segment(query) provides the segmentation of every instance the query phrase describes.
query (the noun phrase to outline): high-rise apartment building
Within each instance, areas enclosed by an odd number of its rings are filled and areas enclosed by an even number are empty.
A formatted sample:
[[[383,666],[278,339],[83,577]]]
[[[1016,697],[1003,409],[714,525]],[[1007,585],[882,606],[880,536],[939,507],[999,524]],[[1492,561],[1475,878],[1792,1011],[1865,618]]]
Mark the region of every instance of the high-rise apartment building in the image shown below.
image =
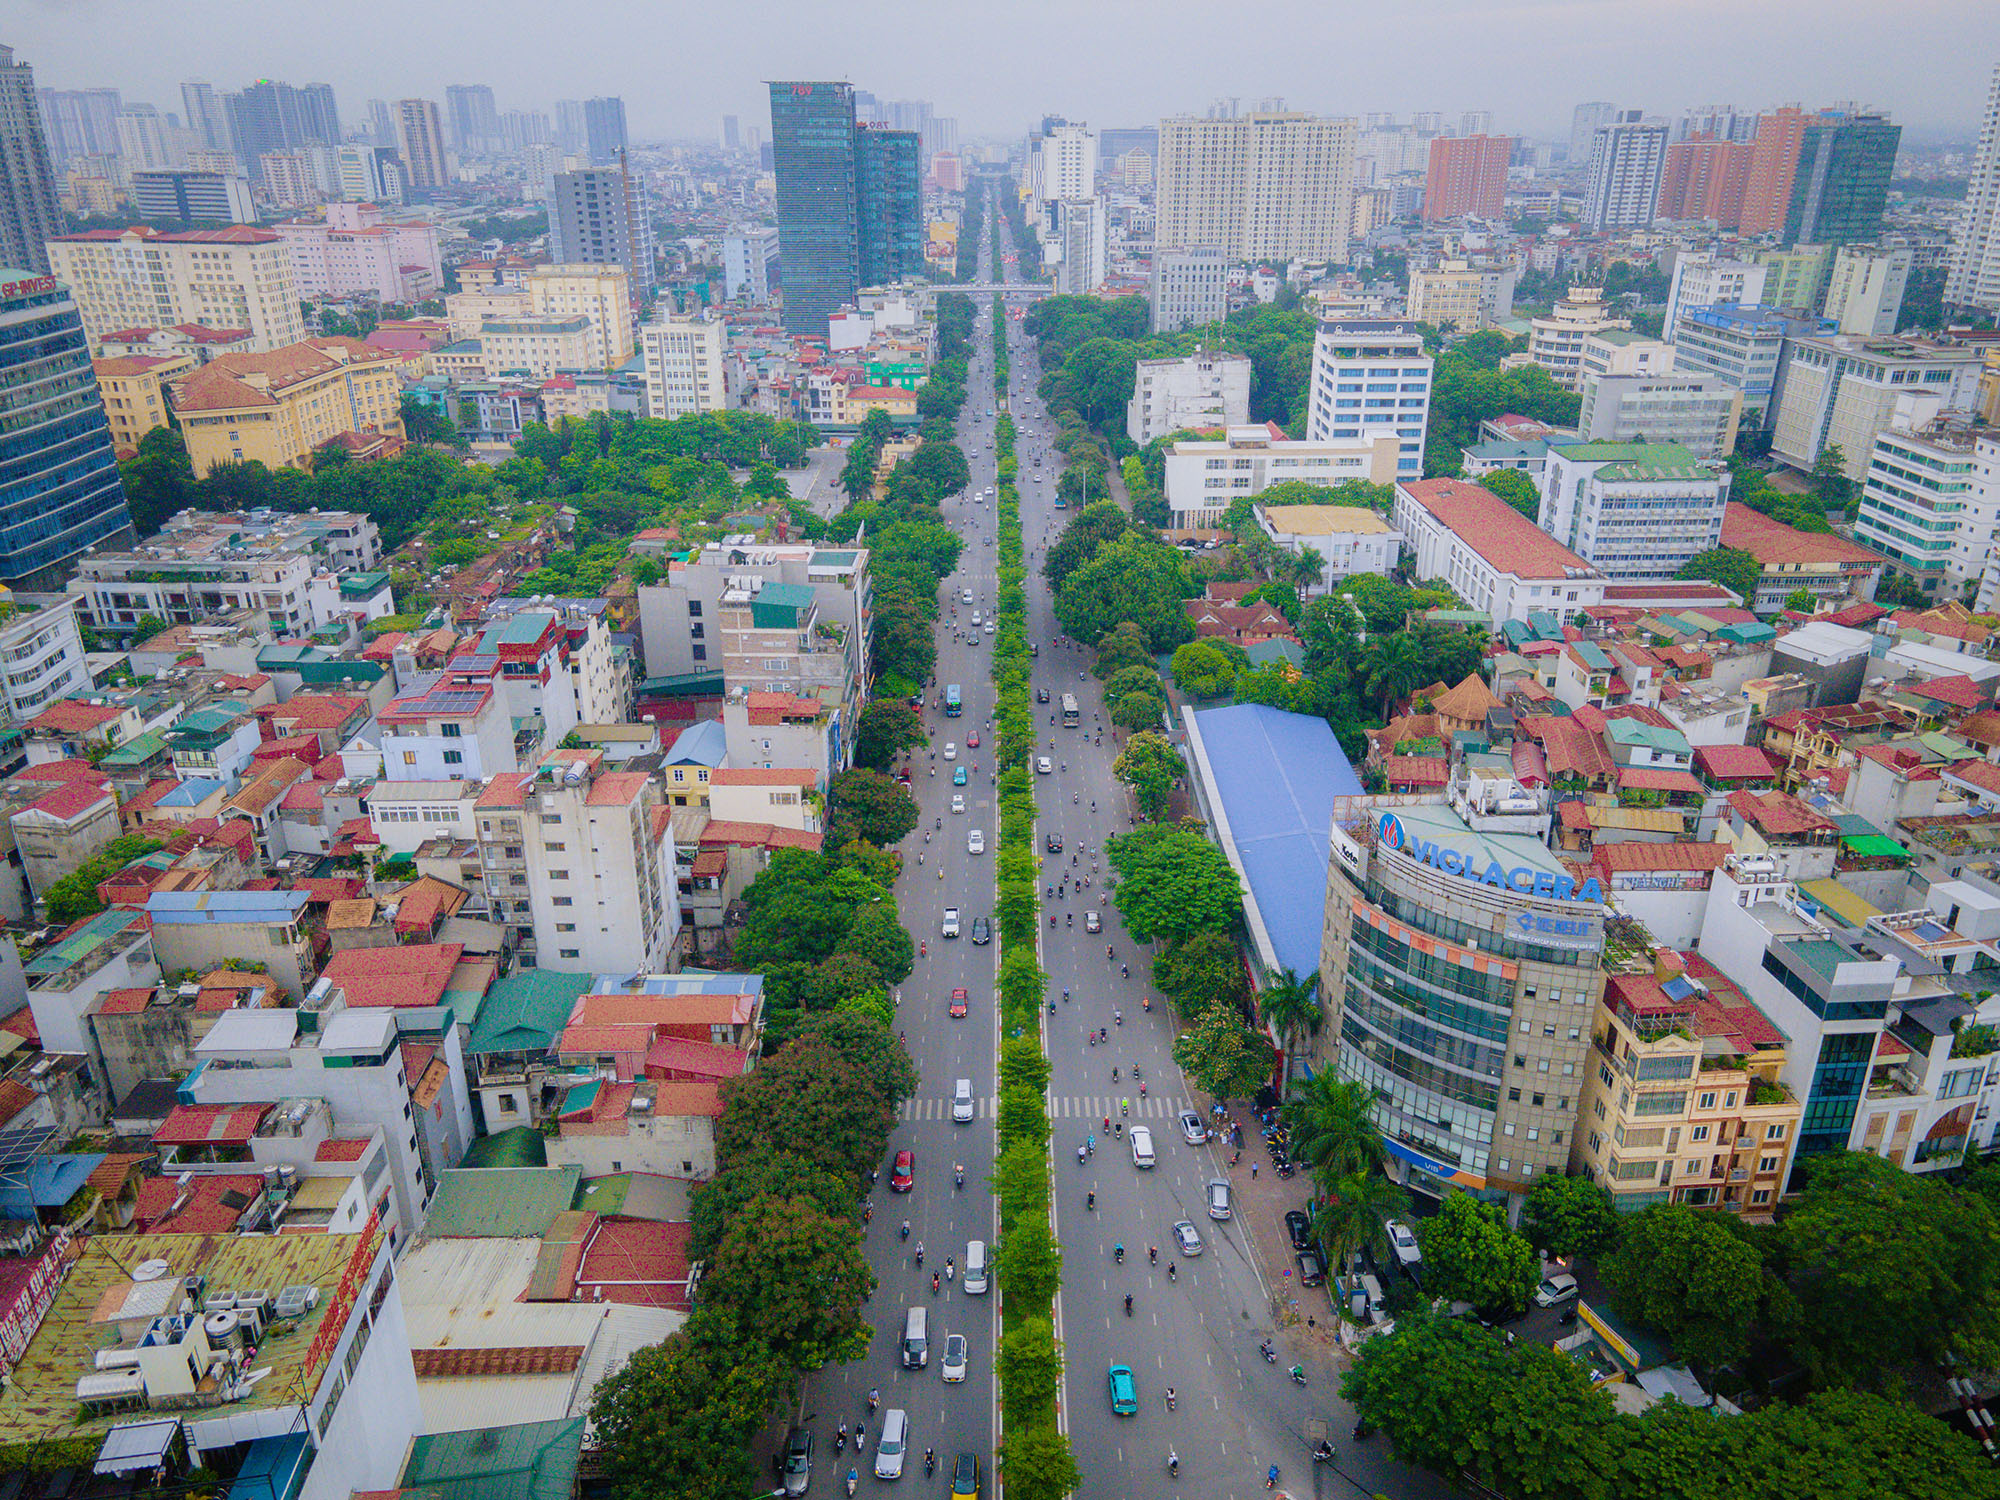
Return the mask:
[[[652,229],[645,208],[642,186],[637,176],[624,167],[600,167],[555,174],[550,215],[550,251],[557,264],[615,264],[625,267],[630,295],[635,308],[650,301],[654,285]]]
[[[374,202],[392,196],[387,192],[377,148],[360,143],[349,143],[339,148],[337,158],[341,198],[356,202]]]
[[[1397,478],[1414,479],[1421,475],[1434,361],[1424,350],[1422,332],[1412,320],[1330,319],[1321,322],[1316,333],[1310,383],[1306,439],[1315,442],[1361,437],[1392,429],[1398,437]]]
[[[149,219],[163,219],[191,223],[253,224],[257,216],[248,180],[240,175],[182,170],[134,171],[130,181],[130,199],[133,210]]]
[[[1670,128],[1664,123],[1647,121],[1640,110],[1619,111],[1619,118],[1599,127],[1593,137],[1583,211],[1584,222],[1594,231],[1641,227],[1653,222]]]
[[[123,103],[119,91],[110,87],[75,90],[39,90],[38,97],[50,155],[58,168],[76,157],[110,156],[119,150],[116,120]]]
[[[585,100],[582,107],[586,149],[593,165],[613,165],[621,162],[629,149],[625,107],[621,97],[605,96]]]
[[[1429,222],[1454,220],[1469,215],[1496,219],[1503,213],[1507,170],[1514,144],[1510,137],[1479,134],[1459,137],[1437,137],[1430,141],[1423,216]]]
[[[1759,117],[1753,138],[1738,226],[1745,235],[1778,234],[1784,227],[1807,117],[1797,107],[1788,106]]]
[[[1874,337],[1890,335],[1897,331],[1903,299],[1912,266],[1913,254],[1908,247],[1841,245],[1834,253],[1822,315],[1835,323],[1839,333]]]
[[[1888,185],[1893,170],[1902,128],[1880,114],[1843,114],[1827,112],[1805,123],[1783,231],[1783,242],[1834,245],[1873,240],[1880,232]]]
[[[322,201],[312,161],[304,151],[266,152],[259,160],[258,166],[265,197],[277,208],[299,209],[315,205]]]
[[[334,147],[341,141],[338,117],[330,84],[310,84],[297,88],[283,83],[261,80],[245,90],[222,97],[231,148],[247,171],[256,177],[259,159],[267,153],[292,151],[315,145]]]
[[[554,136],[548,115],[539,111],[521,110],[509,110],[498,114],[499,148],[509,151],[522,151],[529,147],[550,142]]]
[[[565,152],[581,152],[587,147],[588,133],[583,101],[571,99],[555,101],[554,112],[556,144]]]
[[[1412,320],[1440,327],[1448,325],[1459,334],[1476,332],[1511,318],[1513,293],[1517,278],[1513,266],[1476,265],[1464,260],[1449,260],[1436,267],[1411,270],[1407,312]]]
[[[1090,198],[1095,192],[1098,138],[1086,123],[1059,121],[1050,123],[1031,140],[1030,185],[1038,214],[1052,202]]]
[[[1735,141],[1704,132],[1673,143],[1666,148],[1655,216],[1671,220],[1711,220],[1720,228],[1733,228],[1741,218],[1744,193],[1754,149],[1748,141]]]
[[[48,244],[53,271],[69,289],[93,351],[108,333],[135,328],[168,328],[190,322],[215,330],[249,330],[251,351],[265,352],[301,341],[305,334],[290,252],[283,238],[272,230],[246,226],[163,234],[143,225],[60,236]]]
[[[733,152],[741,149],[741,135],[739,117],[733,114],[725,114],[722,118],[721,145],[724,150]]]
[[[1573,170],[1587,167],[1597,129],[1617,118],[1620,112],[1617,105],[1607,101],[1592,101],[1578,104],[1573,112],[1567,161]]]
[[[0,454],[0,583],[17,590],[57,589],[71,559],[106,541],[133,539],[132,526],[77,304],[55,277],[0,268],[0,431],[8,435]]]
[[[734,229],[723,237],[723,259],[726,301],[743,297],[756,304],[767,303],[771,298],[772,270],[779,260],[779,231],[773,226],[747,226]]]
[[[859,284],[859,242],[856,193],[857,128],[853,85],[843,82],[772,82],[769,87],[786,330],[790,333],[824,337],[831,314],[854,297]]]
[[[1994,494],[1980,484],[1973,429],[1964,419],[1939,419],[1935,403],[1911,402],[1876,439],[1856,508],[1854,540],[1890,559],[1894,568],[1929,593],[1943,583],[1954,597],[1967,584],[1980,581],[1994,546]]]
[[[2000,65],[1995,66],[1984,109],[1965,204],[1965,216],[1954,246],[1943,300],[1948,306],[2000,311]]]
[[[419,97],[398,100],[396,106],[402,159],[410,187],[420,190],[435,190],[447,185],[451,179],[440,110],[434,102]]]
[[[628,272],[622,264],[611,262],[596,264],[553,264],[533,267],[525,279],[531,313],[538,316],[582,316],[589,320],[588,357],[591,369],[614,369],[633,356],[632,303]]]
[[[1221,323],[1227,316],[1228,262],[1217,249],[1156,248],[1152,259],[1148,290],[1151,332],[1177,332],[1190,327]]]
[[[44,130],[31,65],[14,61],[12,48],[0,45],[0,265],[45,274],[50,265],[45,243],[61,232],[63,223],[59,205],[54,166]]]
[[[648,418],[668,419],[699,412],[722,410],[727,405],[724,368],[725,325],[718,318],[667,316],[640,329],[640,344],[646,375]]]
[[[186,80],[181,85],[185,126],[191,132],[195,144],[212,151],[229,151],[231,147],[227,118],[221,97],[210,83],[200,80]]]
[[[175,166],[181,153],[175,148],[178,143],[169,141],[166,120],[155,106],[147,104],[132,104],[121,109],[118,116],[119,150],[126,170],[163,170]]]
[[[913,132],[861,126],[855,142],[856,212],[859,285],[866,286],[883,284],[923,274],[926,223],[923,214],[919,136]]]
[[[1355,122],[1348,118],[1325,118],[1299,113],[1261,111],[1231,118],[1172,118],[1161,121],[1156,208],[1158,244],[1218,250],[1231,260],[1300,258],[1345,264],[1353,218]]]
[[[1977,349],[1906,339],[1829,334],[1788,340],[1771,443],[1773,455],[1802,471],[1809,471],[1826,447],[1839,446],[1848,479],[1864,481],[1876,437],[1893,425],[1899,403],[1908,397],[1931,396],[1941,409],[1968,409],[1972,404],[1984,355]]]
[[[483,85],[448,85],[445,92],[445,118],[450,144],[462,155],[474,156],[490,154],[502,148],[495,98],[491,87]]]
[[[1052,206],[1055,218],[1054,232],[1044,243],[1055,249],[1056,291],[1065,295],[1088,295],[1103,283],[1108,270],[1108,214],[1104,198],[1094,197],[1059,201]]]

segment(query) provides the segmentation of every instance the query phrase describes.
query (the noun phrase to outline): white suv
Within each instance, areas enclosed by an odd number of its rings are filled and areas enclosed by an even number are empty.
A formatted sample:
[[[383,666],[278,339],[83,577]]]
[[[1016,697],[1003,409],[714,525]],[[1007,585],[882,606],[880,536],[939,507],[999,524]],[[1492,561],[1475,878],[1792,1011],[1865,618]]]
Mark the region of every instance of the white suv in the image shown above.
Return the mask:
[[[953,905],[944,909],[942,921],[942,936],[946,938],[956,938],[960,936],[960,913],[958,908]]]
[[[985,853],[985,839],[983,830],[975,828],[968,832],[967,843],[968,854],[979,855]]]
[[[975,1109],[971,1083],[969,1079],[961,1078],[956,1081],[953,1100],[952,1115],[954,1123],[967,1124],[973,1122]]]
[[[1140,1168],[1151,1168],[1155,1166],[1156,1160],[1152,1136],[1149,1128],[1141,1125],[1133,1125],[1130,1130],[1131,1149],[1134,1166]]]

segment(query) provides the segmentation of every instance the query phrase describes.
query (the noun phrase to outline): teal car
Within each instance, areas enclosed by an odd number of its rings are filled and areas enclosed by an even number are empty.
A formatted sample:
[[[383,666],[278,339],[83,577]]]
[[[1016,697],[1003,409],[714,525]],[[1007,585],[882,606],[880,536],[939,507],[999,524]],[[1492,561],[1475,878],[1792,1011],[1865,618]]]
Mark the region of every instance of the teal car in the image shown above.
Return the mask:
[[[967,769],[964,765],[960,765],[954,769],[953,778],[953,784],[957,786],[964,786],[968,783]]]
[[[1138,1408],[1135,1379],[1130,1367],[1120,1364],[1109,1366],[1108,1381],[1111,1404],[1114,1414],[1122,1416],[1136,1415]]]

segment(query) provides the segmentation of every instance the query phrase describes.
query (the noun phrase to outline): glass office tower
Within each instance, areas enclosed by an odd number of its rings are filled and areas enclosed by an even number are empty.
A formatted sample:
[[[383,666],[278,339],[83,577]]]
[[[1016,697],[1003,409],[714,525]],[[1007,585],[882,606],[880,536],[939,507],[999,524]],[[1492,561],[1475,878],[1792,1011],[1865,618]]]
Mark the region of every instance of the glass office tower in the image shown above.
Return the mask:
[[[860,285],[872,286],[922,274],[926,226],[922,210],[919,134],[876,127],[861,127],[855,146]]]
[[[786,332],[796,335],[826,336],[831,313],[854,298],[860,277],[860,249],[857,216],[857,140],[854,94],[851,84],[822,82],[772,82],[769,87]]]

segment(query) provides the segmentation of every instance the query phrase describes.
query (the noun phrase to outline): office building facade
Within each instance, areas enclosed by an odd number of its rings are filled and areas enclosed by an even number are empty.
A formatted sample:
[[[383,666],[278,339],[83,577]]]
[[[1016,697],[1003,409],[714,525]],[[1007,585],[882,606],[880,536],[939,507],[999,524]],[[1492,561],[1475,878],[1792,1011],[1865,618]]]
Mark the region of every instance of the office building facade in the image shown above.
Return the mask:
[[[1730,484],[1729,476],[1677,445],[1649,442],[1591,442],[1551,447],[1543,470],[1539,526],[1614,582],[1670,581],[1693,558],[1718,545]]]
[[[923,214],[919,137],[916,133],[863,126],[858,129],[854,147],[858,276],[860,286],[880,285],[923,274],[926,223]]]
[[[106,541],[133,539],[132,525],[78,307],[55,277],[0,268],[0,431],[8,435],[0,450],[0,583],[17,590],[56,589],[75,557]]]
[[[1691,306],[1682,312],[1674,329],[1675,367],[1683,373],[1712,375],[1741,392],[1743,399],[1742,421],[1759,428],[1768,424],[1786,338],[1818,329],[1816,320],[1800,320],[1774,307],[1753,305]]]
[[[46,242],[62,232],[63,224],[58,198],[54,168],[30,64],[15,61],[12,48],[0,45],[0,265],[42,274],[50,269]]]
[[[1886,247],[1841,245],[1834,252],[1822,313],[1841,333],[1872,337],[1892,335],[1897,331],[1913,258],[1910,248],[1898,246]]]
[[[264,352],[301,341],[305,335],[290,250],[281,236],[270,230],[242,224],[231,228],[163,234],[143,226],[86,232],[53,240],[48,248],[54,271],[71,291],[93,349],[110,333],[137,328],[167,328],[190,323],[217,330],[248,330],[251,350]]]
[[[750,226],[733,230],[724,236],[723,257],[726,300],[747,299],[756,305],[770,302],[774,282],[773,271],[779,264],[779,230],[770,226]]]
[[[1965,203],[1965,218],[1955,243],[1944,296],[1946,305],[2000,312],[2000,65],[1995,66],[1985,103]]]
[[[441,115],[437,105],[429,100],[412,98],[397,101],[397,120],[402,159],[409,186],[421,192],[445,187],[451,178]]]
[[[1675,260],[1662,327],[1671,341],[1682,310],[1723,304],[1755,304],[1764,300],[1767,270],[1760,264],[1719,257],[1712,251],[1680,253]]]
[[[1678,445],[1700,460],[1720,461],[1734,450],[1743,404],[1742,392],[1712,375],[1680,372],[1642,374],[1592,374],[1585,377],[1578,428],[1581,438],[1590,443],[1657,443]]]
[[[1323,320],[1315,336],[1306,440],[1317,442],[1356,438],[1391,429],[1398,437],[1397,479],[1415,479],[1421,475],[1434,361],[1424,350],[1422,335],[1415,322],[1362,319]]]
[[[550,213],[550,252],[556,264],[615,264],[625,267],[632,304],[639,308],[652,299],[654,244],[640,181],[624,167],[595,167],[579,171],[556,173]]]
[[[1428,222],[1453,220],[1469,215],[1495,219],[1503,213],[1507,171],[1514,145],[1512,137],[1481,135],[1461,137],[1437,137],[1430,142],[1423,217]]]
[[[1045,240],[1045,260],[1049,247],[1055,250],[1056,291],[1066,295],[1088,295],[1103,283],[1108,269],[1108,215],[1105,200],[1099,197],[1060,201],[1052,206],[1055,217],[1054,233]]]
[[[859,239],[856,182],[857,136],[853,85],[842,82],[774,82],[769,85],[777,209],[784,288],[784,327],[791,334],[825,337],[831,315],[854,297],[859,285]]]
[[[582,105],[586,150],[593,165],[612,165],[622,162],[629,148],[625,108],[622,98],[614,96],[587,99]]]
[[[1156,196],[1156,243],[1217,250],[1230,260],[1299,258],[1346,264],[1353,214],[1356,125],[1352,119],[1260,111],[1233,118],[1172,118],[1161,121]]]
[[[1873,240],[1880,233],[1888,185],[1894,169],[1901,128],[1880,115],[1838,115],[1830,113],[1808,120],[1803,130],[1783,232],[1783,243],[1833,245]]]
[[[445,92],[445,109],[449,143],[464,156],[488,155],[501,147],[497,109],[492,88],[482,85],[448,85]]]
[[[724,366],[725,325],[715,317],[666,317],[640,329],[640,345],[646,376],[648,418],[669,419],[694,413],[721,410],[727,405]]]
[[[186,80],[181,85],[185,125],[191,134],[194,144],[211,151],[230,151],[231,145],[226,114],[221,97],[210,83],[200,80]]]
[[[229,146],[247,172],[257,174],[259,159],[267,153],[291,151],[314,145],[333,147],[340,143],[340,127],[331,85],[311,84],[297,88],[281,82],[263,80],[242,91],[223,95],[224,114],[229,134]]]
[[[1670,128],[1663,123],[1645,121],[1640,111],[1622,111],[1620,119],[1599,127],[1594,134],[1583,208],[1583,221],[1594,231],[1636,228],[1650,224],[1655,214]]]
[[[1826,447],[1839,446],[1847,478],[1864,482],[1876,437],[1893,426],[1900,402],[1912,397],[1930,397],[1942,411],[1971,408],[1983,359],[1980,350],[1899,338],[1875,339],[1833,334],[1789,340],[1772,434],[1772,454],[1802,471],[1809,471]]]
[[[1252,366],[1249,357],[1239,352],[1201,352],[1189,357],[1142,360],[1137,364],[1134,394],[1128,406],[1127,434],[1140,447],[1176,431],[1218,427],[1241,427],[1248,423]]]
[[[1151,332],[1177,332],[1192,327],[1221,323],[1227,315],[1228,262],[1220,251],[1212,249],[1156,248],[1149,273],[1148,293]]]
[[[1436,267],[1425,269],[1411,268],[1408,307],[1410,319],[1440,327],[1447,325],[1460,334],[1477,332],[1512,317],[1512,298],[1517,276],[1513,267],[1473,265],[1465,261],[1447,261]]]
[[[240,175],[186,170],[162,170],[133,172],[130,181],[130,199],[133,210],[149,219],[164,219],[197,223],[254,224],[257,214],[248,179]]]
[[[1994,508],[2000,496],[1979,480],[1992,461],[1992,440],[1976,441],[1968,422],[1932,419],[1903,421],[1875,438],[1853,523],[1855,540],[1888,558],[1895,569],[1930,594],[1942,585],[1953,594],[1981,578],[1994,548]]]

